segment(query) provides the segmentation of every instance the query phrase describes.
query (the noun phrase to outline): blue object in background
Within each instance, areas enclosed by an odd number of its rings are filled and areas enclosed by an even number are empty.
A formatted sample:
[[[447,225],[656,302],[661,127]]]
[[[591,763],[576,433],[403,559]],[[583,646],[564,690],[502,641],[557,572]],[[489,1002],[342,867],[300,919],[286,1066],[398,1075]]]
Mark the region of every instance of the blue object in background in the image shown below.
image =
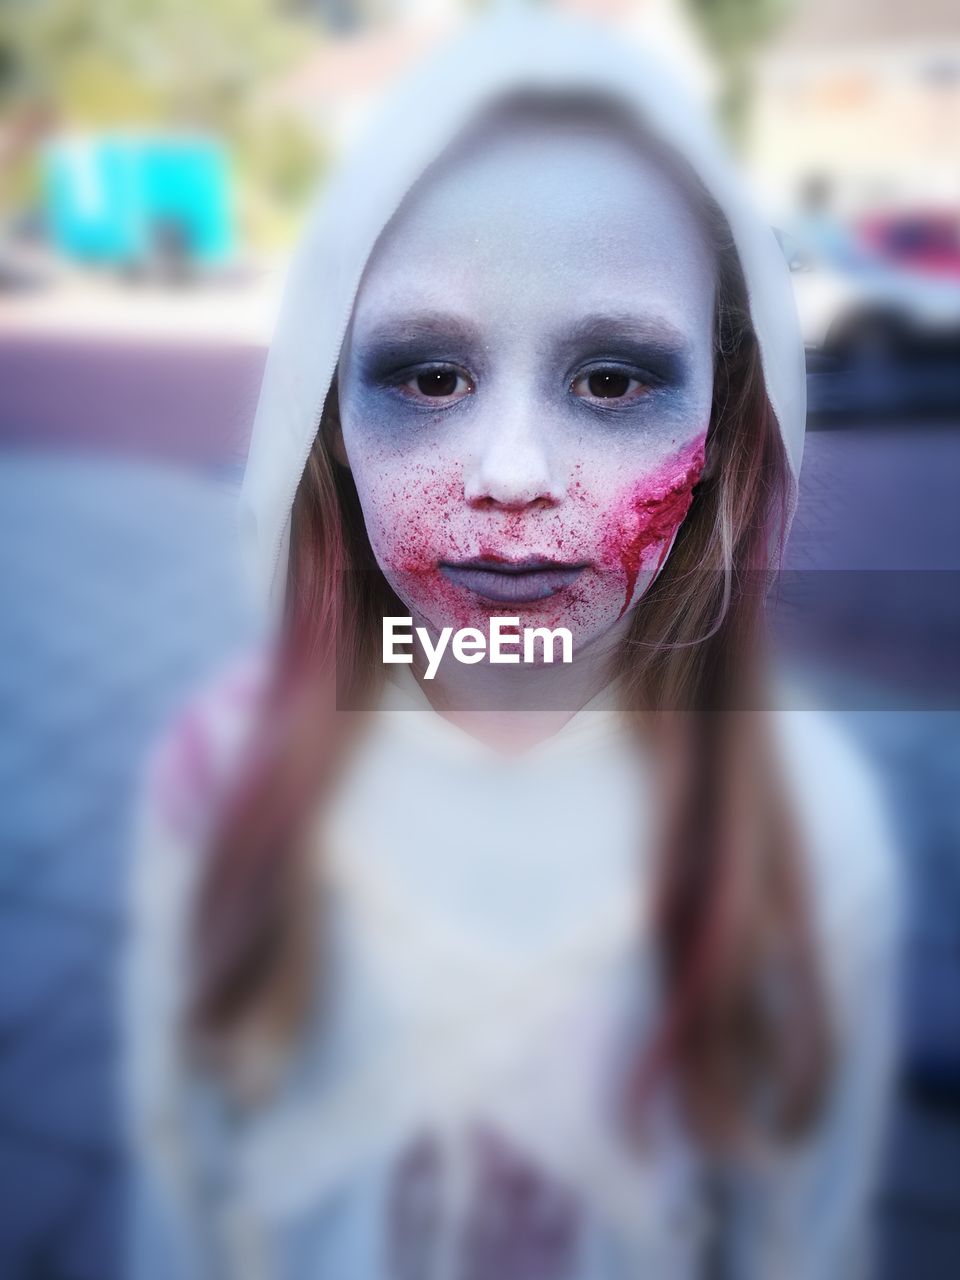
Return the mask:
[[[181,266],[211,265],[227,260],[234,251],[235,235],[229,168],[224,146],[216,139],[200,134],[130,133],[68,135],[48,142],[42,154],[45,213],[52,243],[65,257],[84,262],[127,267],[140,267],[175,262]]]

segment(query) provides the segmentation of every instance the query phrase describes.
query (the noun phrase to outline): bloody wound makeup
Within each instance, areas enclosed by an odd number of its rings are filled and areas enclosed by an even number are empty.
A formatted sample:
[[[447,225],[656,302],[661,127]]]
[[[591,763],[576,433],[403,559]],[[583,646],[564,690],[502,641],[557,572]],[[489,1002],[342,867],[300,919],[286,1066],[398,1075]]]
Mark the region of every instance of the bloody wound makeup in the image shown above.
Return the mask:
[[[485,630],[490,616],[518,616],[522,627],[568,627],[576,651],[605,635],[637,603],[666,559],[701,475],[712,400],[714,263],[707,241],[683,193],[631,140],[609,133],[523,122],[516,129],[495,131],[447,159],[414,189],[380,239],[364,274],[341,359],[338,385],[343,446],[357,487],[372,549],[385,576],[419,625]]]
[[[369,532],[383,570],[412,613],[434,627],[483,627],[488,616],[516,612],[527,626],[567,626],[581,642],[609,622],[618,620],[641,595],[662,565],[690,504],[704,464],[705,431],[669,453],[661,462],[612,492],[590,485],[578,463],[568,495],[554,507],[477,511],[465,500],[462,468],[455,465],[449,470],[427,463],[412,466],[400,488],[393,488],[379,505]]]
[[[663,565],[675,535],[690,507],[694,488],[704,468],[706,432],[682,449],[655,474],[637,483],[627,498],[625,511],[615,511],[612,518],[612,547],[619,556],[625,579],[623,604],[619,616],[623,615],[634,601],[641,572],[652,571],[651,580]],[[635,522],[635,530],[623,540],[623,528],[630,525],[631,516]]]

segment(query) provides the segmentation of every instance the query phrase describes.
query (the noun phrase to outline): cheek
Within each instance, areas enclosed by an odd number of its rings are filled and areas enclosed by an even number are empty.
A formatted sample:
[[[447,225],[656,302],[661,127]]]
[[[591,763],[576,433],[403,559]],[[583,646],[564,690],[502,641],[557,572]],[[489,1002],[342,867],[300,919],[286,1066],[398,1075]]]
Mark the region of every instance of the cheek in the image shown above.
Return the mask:
[[[586,634],[624,614],[650,584],[667,556],[674,536],[690,507],[693,489],[703,469],[706,431],[625,485],[605,484],[582,461],[575,466],[566,504],[556,512],[524,513],[492,520],[489,514],[465,510],[463,464],[455,458],[399,464],[395,456],[368,457],[358,484],[370,541],[380,567],[400,597],[431,619],[462,626],[482,624],[483,615],[496,611],[481,607],[437,573],[437,559],[509,552],[519,554],[534,551],[565,560],[588,559],[593,566],[575,588],[543,603],[531,623],[551,625],[569,624]]]
[[[635,480],[621,492],[603,517],[603,528],[600,540],[600,560],[603,571],[618,575],[622,582],[623,596],[619,617],[636,601],[639,586],[644,591],[659,571],[671,547],[673,539],[691,504],[693,489],[704,468],[706,431],[654,470]]]
[[[374,470],[360,497],[369,539],[380,568],[399,598],[411,609],[437,624],[475,625],[477,611],[437,570],[438,554],[454,558],[476,554],[465,536],[463,513],[464,472],[459,461],[439,459],[436,464],[420,462],[399,466],[393,457]]]
[[[451,547],[451,540],[455,538],[456,515],[463,503],[463,469],[457,464],[448,465],[417,464],[402,469],[382,467],[361,496],[369,537],[378,560],[383,568],[397,574],[421,573],[435,567],[438,547]]]

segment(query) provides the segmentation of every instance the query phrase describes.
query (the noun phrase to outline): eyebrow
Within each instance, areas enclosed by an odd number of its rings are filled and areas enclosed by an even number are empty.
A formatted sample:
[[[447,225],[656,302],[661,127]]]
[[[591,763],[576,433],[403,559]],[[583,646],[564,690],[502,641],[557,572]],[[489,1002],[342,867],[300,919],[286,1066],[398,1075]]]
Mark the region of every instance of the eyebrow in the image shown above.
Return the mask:
[[[619,342],[643,348],[648,351],[686,363],[691,353],[691,338],[670,319],[661,315],[640,315],[632,313],[589,313],[564,329],[559,345],[566,349],[577,348],[586,345],[616,347]]]
[[[597,312],[588,314],[558,329],[554,341],[556,349],[563,352],[573,352],[586,345],[604,346],[612,350],[623,344],[626,353],[638,347],[651,354],[674,360],[685,368],[691,354],[691,338],[665,315]],[[363,346],[369,350],[375,348],[381,353],[402,358],[422,343],[447,343],[467,347],[484,345],[480,328],[464,317],[455,313],[438,311],[418,311],[384,316],[364,337]]]
[[[458,314],[436,311],[402,313],[381,319],[364,337],[363,345],[391,350],[395,348],[401,352],[413,344],[425,342],[447,341],[461,344],[480,344],[481,338],[479,328]]]

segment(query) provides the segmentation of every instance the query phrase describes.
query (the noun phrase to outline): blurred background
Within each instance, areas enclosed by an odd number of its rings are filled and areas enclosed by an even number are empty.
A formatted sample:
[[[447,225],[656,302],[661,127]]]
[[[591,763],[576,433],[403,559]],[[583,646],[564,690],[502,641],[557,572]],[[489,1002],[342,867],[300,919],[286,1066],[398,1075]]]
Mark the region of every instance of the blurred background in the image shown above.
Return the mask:
[[[144,748],[187,696],[256,635],[234,556],[232,510],[287,255],[311,194],[396,75],[484,4],[471,0],[5,0],[0,31],[0,1054],[0,1275],[102,1280],[119,1275],[125,1161],[118,1105],[115,1002],[130,806]],[[718,110],[789,261],[807,347],[811,416],[798,516],[775,603],[784,659],[797,686],[845,719],[883,774],[910,892],[904,1035],[897,1112],[878,1211],[883,1277],[948,1280],[960,1264],[960,500],[960,8],[951,0],[570,0],[634,40],[656,41]]]

